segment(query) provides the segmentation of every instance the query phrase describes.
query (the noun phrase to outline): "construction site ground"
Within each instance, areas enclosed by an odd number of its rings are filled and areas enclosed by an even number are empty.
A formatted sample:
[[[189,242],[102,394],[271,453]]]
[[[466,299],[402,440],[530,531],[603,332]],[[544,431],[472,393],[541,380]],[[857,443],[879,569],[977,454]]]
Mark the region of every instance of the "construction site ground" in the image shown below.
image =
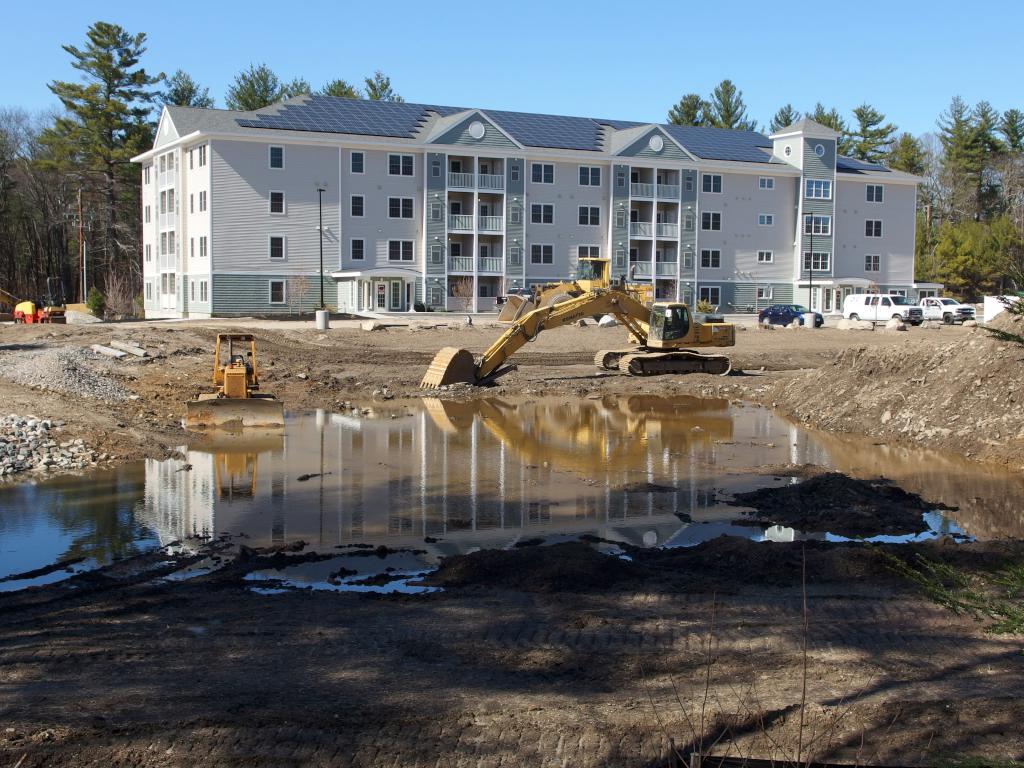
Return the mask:
[[[0,596],[0,766],[408,766],[663,765],[696,749],[796,761],[797,757],[911,766],[967,756],[1006,760],[1024,757],[1024,663],[1019,636],[991,636],[980,623],[937,607],[886,566],[885,551],[925,554],[967,570],[987,570],[1024,554],[1020,544],[1009,540],[954,544],[949,540],[887,548],[817,543],[766,544],[722,537],[687,550],[636,551],[627,563],[577,543],[507,552],[497,573],[484,552],[460,557],[435,574],[436,594],[383,596],[301,591],[275,595],[255,594],[241,576],[273,553],[253,553],[212,575],[172,584],[155,579],[184,557],[155,554],[121,562],[75,582]],[[559,394],[567,397],[630,392],[709,395],[762,402],[815,427],[951,451],[1014,467],[1024,466],[1024,424],[1017,398],[1024,349],[961,326],[912,329],[908,332],[742,329],[731,352],[736,375],[636,378],[594,371],[594,351],[624,345],[624,331],[592,325],[547,332],[515,355],[518,367],[486,394]],[[208,390],[215,332],[240,328],[256,333],[266,389],[296,410],[419,395],[419,379],[437,349],[453,345],[481,353],[503,329],[483,322],[465,328],[459,315],[429,319],[449,327],[364,331],[352,322],[318,333],[311,322],[209,321],[5,327],[0,352],[0,397],[7,412],[64,420],[69,433],[122,460],[167,454],[189,440],[180,425],[185,399]],[[76,377],[103,376],[122,387],[92,389],[107,400],[31,387],[23,373],[41,358],[40,385],[68,386],[54,370],[56,348],[85,348],[114,339],[133,340],[155,359],[88,357]],[[806,552],[808,627],[804,631],[802,577]],[[457,386],[441,395],[466,399],[482,392]]]

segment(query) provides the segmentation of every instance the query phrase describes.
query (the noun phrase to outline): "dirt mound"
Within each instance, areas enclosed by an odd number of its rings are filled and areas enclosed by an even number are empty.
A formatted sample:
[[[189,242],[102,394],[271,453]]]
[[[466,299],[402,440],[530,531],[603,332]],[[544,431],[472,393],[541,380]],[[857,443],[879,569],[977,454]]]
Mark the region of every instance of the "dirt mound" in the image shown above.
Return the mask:
[[[838,354],[831,363],[798,378],[777,382],[770,395],[773,403],[808,425],[832,431],[860,433],[893,441],[905,441],[974,458],[1024,467],[1024,380],[1024,347],[993,338],[980,328],[947,344],[942,332],[916,330],[906,345],[883,348],[853,347]],[[1002,314],[992,324],[1005,330],[1024,330],[1024,318]]]
[[[437,571],[423,580],[430,585],[448,587],[481,586],[543,593],[600,591],[634,582],[639,574],[637,566],[616,557],[600,553],[584,542],[571,542],[547,546],[534,546],[505,551],[489,550],[446,558]]]

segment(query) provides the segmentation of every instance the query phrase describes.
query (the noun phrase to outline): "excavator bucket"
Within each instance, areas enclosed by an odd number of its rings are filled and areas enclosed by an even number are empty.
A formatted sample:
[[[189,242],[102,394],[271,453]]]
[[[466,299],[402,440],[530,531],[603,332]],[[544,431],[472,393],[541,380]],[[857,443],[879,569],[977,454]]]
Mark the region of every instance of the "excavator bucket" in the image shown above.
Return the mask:
[[[536,308],[532,301],[527,297],[515,295],[507,296],[497,319],[500,323],[510,323],[525,314]]]
[[[421,382],[421,388],[437,388],[441,386],[456,383],[476,383],[476,366],[473,356],[468,350],[452,347],[445,347],[436,354]]]
[[[220,429],[225,430],[235,430],[251,428],[279,428],[284,426],[283,403],[271,395],[257,395],[245,398],[228,398],[215,395],[203,395],[186,403],[186,428],[194,430]]]

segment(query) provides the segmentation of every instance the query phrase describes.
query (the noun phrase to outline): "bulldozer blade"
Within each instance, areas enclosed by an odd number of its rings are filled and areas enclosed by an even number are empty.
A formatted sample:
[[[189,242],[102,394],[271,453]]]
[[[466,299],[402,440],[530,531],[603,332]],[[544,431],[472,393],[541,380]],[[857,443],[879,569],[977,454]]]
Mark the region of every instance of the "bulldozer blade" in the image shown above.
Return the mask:
[[[473,356],[468,350],[452,347],[445,347],[436,354],[421,382],[421,388],[435,388],[454,383],[477,383],[476,366]]]
[[[536,308],[532,301],[528,298],[515,295],[508,295],[498,316],[497,321],[503,323],[509,323],[513,322],[520,317]]]
[[[202,396],[186,403],[186,428],[194,430],[207,430],[211,429],[234,430],[253,428],[279,428],[284,426],[284,415],[282,402],[271,396],[258,396],[246,398],[231,398],[212,396]]]

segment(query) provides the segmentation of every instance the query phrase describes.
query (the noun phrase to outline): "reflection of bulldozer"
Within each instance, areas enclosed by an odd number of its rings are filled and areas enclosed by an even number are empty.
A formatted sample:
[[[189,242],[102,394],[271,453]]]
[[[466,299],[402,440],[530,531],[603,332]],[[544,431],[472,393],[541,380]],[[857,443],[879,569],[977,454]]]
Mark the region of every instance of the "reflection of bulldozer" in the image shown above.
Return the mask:
[[[284,425],[283,405],[274,395],[259,392],[259,374],[256,360],[254,335],[250,334],[218,334],[214,355],[213,382],[218,388],[216,392],[200,395],[187,403],[186,426],[193,429],[217,428],[228,429],[259,427],[280,427]]]
[[[214,474],[214,487],[220,499],[229,501],[238,498],[254,498],[257,493],[257,468],[261,454],[280,452],[284,445],[284,433],[278,429],[263,430],[247,430],[243,436],[212,433],[193,446],[190,453],[203,453],[212,454]]]
[[[556,303],[585,294],[596,289],[607,289],[611,287],[610,262],[607,258],[591,257],[580,257],[577,266],[577,272],[574,280],[567,282],[536,284],[531,287],[531,295],[507,295],[497,318],[499,322],[510,323],[537,308],[550,306]],[[653,287],[651,283],[625,283],[620,288],[642,304],[649,305],[653,300]]]

